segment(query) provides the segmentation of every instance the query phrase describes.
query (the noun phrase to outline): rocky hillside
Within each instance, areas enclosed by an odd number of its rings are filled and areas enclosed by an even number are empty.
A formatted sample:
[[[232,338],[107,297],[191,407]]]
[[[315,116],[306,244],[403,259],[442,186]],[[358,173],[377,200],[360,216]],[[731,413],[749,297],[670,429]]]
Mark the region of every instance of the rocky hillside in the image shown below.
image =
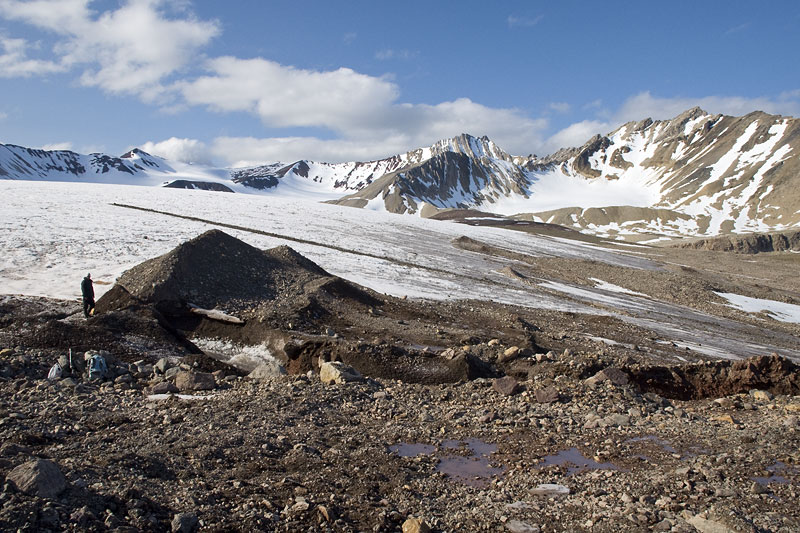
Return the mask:
[[[119,158],[98,154],[82,156],[73,152],[36,150],[0,144],[0,177],[16,179],[60,179],[88,181],[140,178],[137,183],[183,188],[293,196],[397,213],[431,216],[444,209],[471,209],[571,227],[608,237],[642,240],[672,236],[714,236],[730,233],[782,231],[800,224],[800,188],[796,187],[800,169],[800,120],[757,112],[740,117],[712,115],[696,107],[670,120],[631,122],[604,136],[597,135],[581,147],[564,149],[546,157],[509,155],[486,137],[476,138],[465,134],[422,148],[376,161],[329,164],[304,160],[240,169],[216,169],[163,161],[136,149]]]
[[[618,182],[626,188],[639,189],[649,200],[633,208],[629,206],[583,208],[578,206],[537,213],[534,218],[574,226],[612,235],[647,232],[681,235],[717,235],[722,233],[779,230],[800,224],[798,181],[800,170],[800,120],[757,112],[741,117],[708,114],[697,107],[670,120],[631,122],[604,137],[597,136],[580,148],[560,151],[532,168],[534,173],[554,172],[566,176],[583,178],[588,184],[602,180]]]

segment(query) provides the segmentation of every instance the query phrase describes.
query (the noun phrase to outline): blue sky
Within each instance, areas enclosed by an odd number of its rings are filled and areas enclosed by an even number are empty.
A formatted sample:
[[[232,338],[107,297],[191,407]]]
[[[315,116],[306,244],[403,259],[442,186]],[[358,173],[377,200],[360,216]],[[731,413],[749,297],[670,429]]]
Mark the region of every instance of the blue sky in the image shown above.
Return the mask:
[[[669,118],[697,104],[712,113],[742,115],[755,110],[800,117],[800,2],[682,1],[668,2],[474,1],[444,2],[324,1],[0,0],[0,142],[38,147],[121,153],[134,145],[170,158],[225,165],[308,159],[327,161],[364,160],[392,155],[462,133],[488,136],[513,155],[546,154],[564,146],[580,145],[596,133],[607,133],[630,119]]]

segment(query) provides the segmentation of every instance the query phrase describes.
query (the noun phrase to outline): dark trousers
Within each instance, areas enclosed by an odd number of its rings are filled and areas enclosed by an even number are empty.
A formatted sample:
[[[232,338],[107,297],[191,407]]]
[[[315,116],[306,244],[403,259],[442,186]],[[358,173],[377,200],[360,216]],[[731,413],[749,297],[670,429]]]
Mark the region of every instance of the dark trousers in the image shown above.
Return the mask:
[[[89,317],[91,312],[93,311],[95,307],[95,303],[94,299],[84,299],[83,302],[83,309],[85,317]]]

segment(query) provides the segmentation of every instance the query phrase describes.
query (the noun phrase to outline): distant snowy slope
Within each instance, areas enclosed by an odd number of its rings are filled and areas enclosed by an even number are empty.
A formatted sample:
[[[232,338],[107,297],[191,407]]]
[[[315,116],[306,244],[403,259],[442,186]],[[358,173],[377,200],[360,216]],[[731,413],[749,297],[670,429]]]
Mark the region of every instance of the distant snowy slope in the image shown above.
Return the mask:
[[[102,154],[80,155],[70,151],[46,151],[0,144],[0,174],[1,178],[132,184],[257,194],[327,202],[379,211],[429,216],[444,208],[467,208],[572,227],[608,237],[646,239],[668,236],[711,236],[729,232],[776,231],[800,225],[800,120],[757,112],[741,117],[711,115],[696,107],[670,120],[630,122],[605,136],[597,135],[581,147],[564,149],[544,158],[511,156],[486,137],[478,138],[465,134],[395,156],[368,162],[327,163],[304,160],[237,169],[214,168],[169,161],[135,149],[119,158]]]

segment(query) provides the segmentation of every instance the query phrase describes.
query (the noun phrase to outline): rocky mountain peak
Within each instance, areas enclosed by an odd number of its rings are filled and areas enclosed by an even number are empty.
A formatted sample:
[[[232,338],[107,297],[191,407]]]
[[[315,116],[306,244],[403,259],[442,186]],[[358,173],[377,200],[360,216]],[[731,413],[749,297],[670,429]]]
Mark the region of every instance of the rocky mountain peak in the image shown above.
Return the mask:
[[[511,161],[512,157],[506,152],[500,148],[490,139],[486,136],[476,137],[466,133],[463,133],[455,137],[441,140],[430,147],[431,155],[435,156],[448,152],[458,153],[478,159],[485,158],[490,158]]]

